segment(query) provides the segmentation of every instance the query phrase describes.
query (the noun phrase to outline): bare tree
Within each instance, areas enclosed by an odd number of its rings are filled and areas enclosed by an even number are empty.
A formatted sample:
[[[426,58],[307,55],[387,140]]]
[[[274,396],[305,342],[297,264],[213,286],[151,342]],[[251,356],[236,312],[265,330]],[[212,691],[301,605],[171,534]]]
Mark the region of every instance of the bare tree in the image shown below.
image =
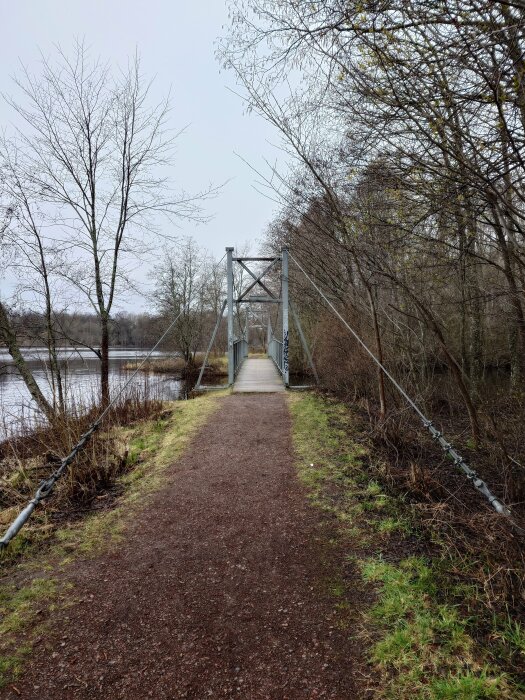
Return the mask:
[[[156,288],[154,298],[154,302],[158,310],[167,322],[179,316],[173,332],[176,347],[188,364],[194,361],[196,352],[201,349],[204,342],[204,330],[209,327],[208,319],[215,319],[219,312],[222,301],[221,294],[224,288],[224,268],[212,261],[207,253],[199,247],[191,237],[186,237],[176,247],[165,251],[163,262],[155,270]]]
[[[22,353],[15,330],[11,321],[9,309],[0,298],[0,339],[10,354],[14,364],[38,407],[50,421],[55,417],[55,411],[52,405],[48,402],[37,383]],[[5,259],[12,259],[12,232],[11,228],[13,221],[16,217],[16,206],[9,196],[9,186],[5,184],[8,178],[3,168],[1,172],[2,192],[2,223],[0,229],[0,251]]]
[[[144,81],[137,57],[124,71],[113,77],[108,66],[91,59],[85,45],[77,44],[70,59],[61,49],[53,61],[42,59],[42,73],[33,76],[26,68],[17,82],[22,97],[8,100],[27,126],[18,133],[19,163],[23,178],[30,182],[55,230],[55,235],[72,260],[64,274],[76,290],[86,298],[98,317],[100,328],[100,369],[102,402],[109,402],[109,342],[111,313],[125,273],[125,259],[131,254],[138,255],[147,250],[151,235],[160,236],[158,218],[203,220],[199,202],[213,193],[211,189],[193,196],[174,192],[165,170],[173,164],[173,144],[176,136],[167,129],[169,100],[151,105],[150,84]]]
[[[35,202],[35,198],[31,190],[31,183],[23,180],[17,166],[16,151],[11,150],[8,143],[4,143],[2,150],[4,181],[4,191],[11,213],[9,224],[6,228],[6,241],[14,253],[11,267],[18,272],[20,294],[30,292],[33,311],[42,306],[45,331],[45,342],[50,369],[49,376],[52,393],[54,411],[65,412],[65,389],[58,354],[58,332],[54,316],[53,289],[53,278],[58,278],[58,271],[62,268],[63,260],[59,250],[48,241],[42,230],[42,217]]]

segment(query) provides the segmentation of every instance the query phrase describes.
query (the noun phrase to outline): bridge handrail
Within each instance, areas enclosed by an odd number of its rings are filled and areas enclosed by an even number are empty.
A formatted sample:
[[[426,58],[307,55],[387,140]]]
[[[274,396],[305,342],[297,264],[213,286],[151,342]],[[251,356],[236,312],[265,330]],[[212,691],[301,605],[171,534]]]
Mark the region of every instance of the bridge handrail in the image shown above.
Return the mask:
[[[248,355],[248,342],[244,337],[233,342],[233,346],[234,366],[234,375],[235,377],[241,365],[244,360]]]
[[[283,375],[284,347],[284,343],[276,338],[272,335],[268,344],[268,356],[272,359],[278,370],[281,375]]]

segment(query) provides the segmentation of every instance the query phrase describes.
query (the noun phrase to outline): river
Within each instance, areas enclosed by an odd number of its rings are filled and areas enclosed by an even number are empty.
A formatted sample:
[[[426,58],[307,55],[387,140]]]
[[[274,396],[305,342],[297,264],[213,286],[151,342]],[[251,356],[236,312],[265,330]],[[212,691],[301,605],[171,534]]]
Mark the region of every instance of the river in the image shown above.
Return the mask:
[[[21,421],[33,421],[36,414],[34,404],[26,387],[13,364],[10,356],[6,349],[0,349],[0,440],[16,430]],[[59,357],[67,383],[67,399],[69,403],[84,406],[96,400],[99,390],[99,361],[90,350],[69,348],[59,351]],[[151,397],[167,400],[175,400],[184,397],[187,389],[184,381],[165,374],[145,373],[139,372],[130,385],[134,390],[143,392]],[[129,379],[132,373],[124,368],[128,362],[142,359],[150,350],[144,349],[111,348],[110,353],[110,385],[113,393]],[[23,354],[38,384],[46,397],[52,396],[47,369],[47,356],[45,348],[23,349]],[[169,353],[154,351],[152,357],[168,357]]]

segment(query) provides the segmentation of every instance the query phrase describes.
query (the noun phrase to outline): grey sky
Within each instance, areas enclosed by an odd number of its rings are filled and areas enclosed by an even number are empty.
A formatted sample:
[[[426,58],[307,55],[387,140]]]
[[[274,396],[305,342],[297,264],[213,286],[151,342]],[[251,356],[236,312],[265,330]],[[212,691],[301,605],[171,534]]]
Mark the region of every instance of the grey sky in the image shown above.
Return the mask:
[[[231,179],[218,198],[208,203],[207,209],[217,215],[205,226],[182,225],[181,233],[193,234],[198,242],[221,256],[225,246],[250,240],[255,244],[272,217],[275,206],[252,188],[255,178],[248,167],[235,156],[235,151],[255,166],[261,166],[265,157],[274,160],[278,152],[268,143],[277,139],[269,126],[257,116],[244,114],[242,101],[225,87],[234,87],[233,77],[221,70],[214,54],[216,40],[229,20],[224,0],[202,0],[198,3],[179,0],[104,0],[19,0],[15,3],[1,0],[3,33],[0,49],[0,92],[13,92],[11,77],[21,61],[34,72],[38,71],[39,52],[53,53],[53,44],[59,43],[67,51],[75,37],[83,38],[94,54],[124,66],[128,57],[138,50],[145,75],[155,78],[155,93],[162,96],[171,88],[173,109],[170,127],[180,128],[189,123],[189,128],[178,142],[175,178],[187,191],[195,191]],[[3,129],[13,118],[13,112],[2,99],[0,103],[0,124]],[[0,293],[7,294],[12,282],[0,280]]]

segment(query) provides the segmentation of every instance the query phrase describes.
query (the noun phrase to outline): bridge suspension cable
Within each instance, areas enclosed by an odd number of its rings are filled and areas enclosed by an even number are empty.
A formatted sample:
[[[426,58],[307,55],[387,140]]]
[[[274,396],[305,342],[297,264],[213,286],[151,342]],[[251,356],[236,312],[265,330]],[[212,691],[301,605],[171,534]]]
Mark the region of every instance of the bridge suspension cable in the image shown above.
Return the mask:
[[[421,420],[423,425],[454,463],[466,476],[476,489],[484,496],[495,511],[507,517],[516,529],[525,535],[525,530],[515,523],[510,510],[504,502],[493,494],[484,480],[479,477],[475,470],[469,467],[465,461],[453,446],[447,441],[442,433],[438,430],[404,389],[374,354],[358,334],[343,317],[334,305],[290,251],[289,255],[292,260],[336,316],[351,333],[355,339],[390,381]]]

